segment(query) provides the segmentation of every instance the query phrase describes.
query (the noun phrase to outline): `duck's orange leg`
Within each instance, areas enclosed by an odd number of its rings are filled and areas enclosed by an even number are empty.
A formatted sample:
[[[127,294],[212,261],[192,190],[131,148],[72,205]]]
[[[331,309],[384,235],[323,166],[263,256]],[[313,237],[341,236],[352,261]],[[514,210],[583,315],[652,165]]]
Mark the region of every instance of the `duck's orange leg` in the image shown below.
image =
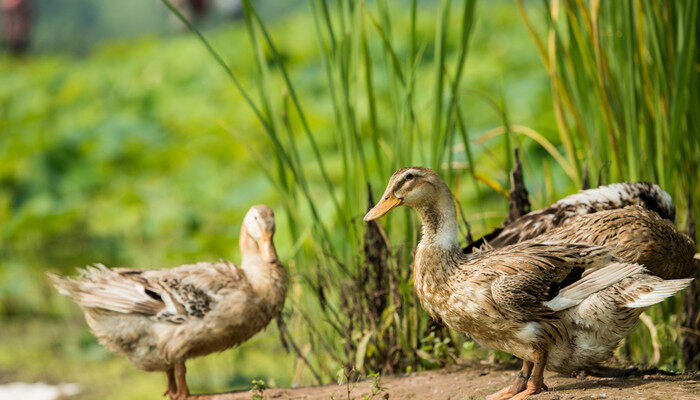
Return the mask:
[[[499,391],[488,396],[485,400],[498,400],[509,399],[515,395],[525,390],[527,383],[532,371],[533,363],[525,360],[523,360],[523,365],[521,369],[513,382],[510,386],[506,387]]]
[[[186,378],[186,370],[184,362],[183,363],[175,364],[174,371],[177,378],[177,390],[174,396],[170,395],[172,400],[184,400],[190,397],[189,389],[187,385]]]
[[[535,357],[535,361],[532,375],[528,381],[525,390],[512,397],[512,400],[523,400],[532,395],[539,393],[543,390],[547,389],[543,380],[543,375],[547,360],[547,351],[537,352]]]
[[[177,391],[177,387],[175,379],[174,371],[172,368],[166,371],[167,381],[167,388],[165,392],[164,391],[163,396],[170,396],[171,398],[175,395]]]

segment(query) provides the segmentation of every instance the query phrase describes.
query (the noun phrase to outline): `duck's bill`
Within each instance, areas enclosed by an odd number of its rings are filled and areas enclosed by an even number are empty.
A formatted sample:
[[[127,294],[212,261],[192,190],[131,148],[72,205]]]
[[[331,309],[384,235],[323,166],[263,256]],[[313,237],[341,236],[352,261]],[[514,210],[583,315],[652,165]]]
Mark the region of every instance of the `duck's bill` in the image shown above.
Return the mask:
[[[402,200],[393,195],[389,195],[383,197],[364,217],[364,221],[367,222],[377,219],[385,215],[392,209],[402,204]]]
[[[263,237],[259,242],[260,251],[261,257],[262,255],[263,260],[270,263],[278,261],[278,256],[273,242],[272,237]]]

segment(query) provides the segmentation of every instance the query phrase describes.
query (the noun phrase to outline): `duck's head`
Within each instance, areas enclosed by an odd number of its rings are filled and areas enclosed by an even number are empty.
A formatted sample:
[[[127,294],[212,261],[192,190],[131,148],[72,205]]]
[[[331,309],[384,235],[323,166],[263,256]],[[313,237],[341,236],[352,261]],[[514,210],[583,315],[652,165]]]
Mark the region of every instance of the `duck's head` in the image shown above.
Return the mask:
[[[411,167],[397,170],[390,179],[386,189],[380,201],[365,215],[364,220],[366,222],[377,219],[385,215],[392,209],[401,205],[405,205],[417,208],[421,208],[429,203],[434,203],[439,201],[446,192],[450,200],[449,190],[443,180],[432,169],[421,167]]]
[[[271,208],[265,205],[257,205],[250,208],[245,217],[242,226],[240,244],[242,252],[258,252],[264,261],[272,263],[278,261],[278,257],[273,242],[273,236],[275,232],[275,224],[274,213]]]

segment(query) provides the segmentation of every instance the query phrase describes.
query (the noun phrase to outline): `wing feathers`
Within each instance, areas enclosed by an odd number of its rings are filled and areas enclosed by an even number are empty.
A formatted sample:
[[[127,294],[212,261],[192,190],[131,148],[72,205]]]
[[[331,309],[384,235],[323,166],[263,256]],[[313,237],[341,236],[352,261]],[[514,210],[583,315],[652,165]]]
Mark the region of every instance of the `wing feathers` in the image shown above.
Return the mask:
[[[156,298],[157,292],[150,289],[151,295],[144,286],[132,279],[126,278],[115,272],[108,269],[100,264],[80,270],[80,278],[76,279],[66,278],[53,274],[47,274],[60,293],[71,298],[84,308],[97,308],[122,313],[135,313],[147,315],[156,315],[165,307],[165,303],[160,299]]]
[[[615,262],[597,270],[590,272],[574,283],[562,289],[557,296],[543,304],[554,311],[559,311],[576,305],[592,294],[608,287],[631,275],[641,272],[645,270],[642,265]]]
[[[497,229],[463,249],[464,253],[469,253],[477,249],[485,243],[489,243],[491,247],[499,248],[534,238],[555,228],[565,226],[574,217],[606,210],[620,209],[627,206],[636,205],[655,212],[661,217],[673,222],[675,218],[675,207],[671,197],[657,185],[643,182],[627,182],[612,184],[582,191],[564,198],[544,209],[535,211],[522,216],[506,226]]]
[[[644,308],[656,304],[673,295],[677,292],[686,288],[693,280],[693,278],[684,279],[668,280],[655,283],[651,292],[647,292],[636,295],[634,300],[626,304],[626,307],[633,308]]]

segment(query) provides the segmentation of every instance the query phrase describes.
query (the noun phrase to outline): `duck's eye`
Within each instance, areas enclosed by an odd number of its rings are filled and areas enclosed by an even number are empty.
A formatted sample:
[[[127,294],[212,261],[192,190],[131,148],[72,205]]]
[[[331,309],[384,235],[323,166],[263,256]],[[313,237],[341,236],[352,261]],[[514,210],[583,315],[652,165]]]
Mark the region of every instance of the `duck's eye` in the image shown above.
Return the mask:
[[[414,178],[414,175],[410,173],[406,175],[405,178],[406,181],[410,180]]]

